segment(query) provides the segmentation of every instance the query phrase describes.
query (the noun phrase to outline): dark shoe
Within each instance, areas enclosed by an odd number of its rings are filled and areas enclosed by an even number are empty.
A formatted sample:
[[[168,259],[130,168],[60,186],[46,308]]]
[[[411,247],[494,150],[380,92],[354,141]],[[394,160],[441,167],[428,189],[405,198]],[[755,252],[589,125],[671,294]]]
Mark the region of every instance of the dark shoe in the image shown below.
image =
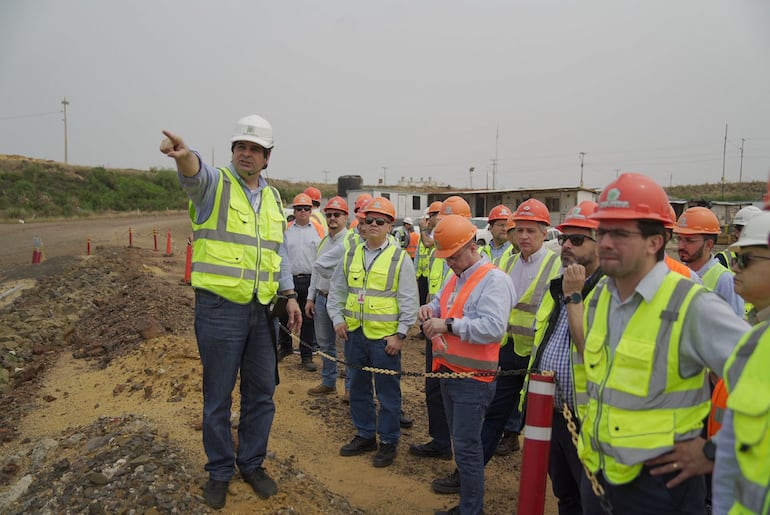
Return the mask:
[[[277,358],[279,362],[283,360],[285,358],[289,356],[293,355],[293,349],[289,348],[279,348]]]
[[[336,393],[336,387],[331,387],[321,384],[317,386],[309,389],[308,392],[309,395],[316,396],[328,395],[329,394]]]
[[[219,509],[225,506],[229,482],[209,479],[203,490],[203,496],[209,506],[215,509]]]
[[[343,393],[342,399],[343,403],[349,404],[350,402],[350,397],[349,390],[345,390],[344,395]]]
[[[451,475],[444,478],[440,478],[433,481],[431,485],[433,491],[442,494],[455,494],[460,492],[460,482],[459,473],[456,469]]]
[[[277,486],[275,482],[265,471],[261,466],[251,473],[240,473],[245,482],[249,484],[257,495],[264,500],[277,493]]]
[[[376,438],[367,439],[356,435],[351,441],[340,449],[340,455],[345,456],[354,456],[377,450],[377,445]]]
[[[456,515],[461,513],[459,505],[458,505],[446,510],[437,510],[433,513],[436,515]]]
[[[397,448],[396,444],[381,443],[378,451],[373,460],[373,465],[379,468],[388,466],[392,464],[396,456],[397,452]]]
[[[506,456],[512,453],[520,450],[519,433],[509,432],[504,432],[495,450],[495,454],[501,456]]]
[[[425,444],[412,444],[409,448],[409,453],[416,456],[434,458],[449,460],[452,458],[452,453],[451,448],[442,448],[435,444],[435,440],[432,440]]]
[[[305,360],[307,361],[302,361],[301,365],[304,369],[305,370],[309,372],[313,372],[317,371],[317,367],[315,363],[312,362],[312,360]]]
[[[413,424],[413,419],[409,418],[402,409],[400,417],[400,427],[403,428],[411,428]]]

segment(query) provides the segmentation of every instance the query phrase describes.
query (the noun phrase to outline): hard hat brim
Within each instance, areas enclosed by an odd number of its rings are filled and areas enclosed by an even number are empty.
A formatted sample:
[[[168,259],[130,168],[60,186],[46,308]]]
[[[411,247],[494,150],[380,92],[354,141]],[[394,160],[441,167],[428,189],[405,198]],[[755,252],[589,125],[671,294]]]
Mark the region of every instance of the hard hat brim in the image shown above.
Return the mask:
[[[268,150],[272,149],[274,145],[266,140],[259,138],[255,136],[242,135],[238,135],[231,138],[231,143],[235,143],[239,141],[246,141],[255,143]]]

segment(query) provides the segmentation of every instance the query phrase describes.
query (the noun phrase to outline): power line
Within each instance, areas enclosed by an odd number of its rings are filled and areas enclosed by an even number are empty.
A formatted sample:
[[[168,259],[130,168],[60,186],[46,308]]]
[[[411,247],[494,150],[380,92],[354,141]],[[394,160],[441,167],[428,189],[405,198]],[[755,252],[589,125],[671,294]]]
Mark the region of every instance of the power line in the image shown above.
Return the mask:
[[[0,116],[0,120],[4,120],[17,119],[37,117],[54,115],[55,114],[61,114],[61,111],[51,111],[53,112],[36,113],[32,114],[12,115],[4,116]]]

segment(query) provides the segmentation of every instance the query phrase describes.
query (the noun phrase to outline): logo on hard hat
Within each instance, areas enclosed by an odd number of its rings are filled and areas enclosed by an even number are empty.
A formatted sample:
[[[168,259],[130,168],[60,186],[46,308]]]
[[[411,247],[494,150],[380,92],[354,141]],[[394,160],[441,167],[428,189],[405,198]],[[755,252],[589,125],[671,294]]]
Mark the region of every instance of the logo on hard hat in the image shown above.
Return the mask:
[[[682,216],[679,221],[678,225],[681,227],[686,227],[687,225],[687,218],[684,216]]]
[[[581,209],[580,206],[575,206],[567,217],[572,218],[586,219],[586,216],[581,213]]]
[[[445,212],[447,214],[452,214],[452,208],[451,206],[447,206]]]
[[[251,135],[257,135],[258,133],[257,127],[253,126],[246,126],[246,128],[244,132],[244,134]]]
[[[377,201],[372,204],[373,209],[374,208],[381,208],[382,206],[380,202],[378,201]]]
[[[332,202],[331,206],[335,207],[339,207],[340,205],[339,201],[336,201],[336,200]]]
[[[599,208],[629,208],[630,206],[628,201],[619,200],[621,193],[618,188],[613,188],[608,191],[606,200],[599,203]]]

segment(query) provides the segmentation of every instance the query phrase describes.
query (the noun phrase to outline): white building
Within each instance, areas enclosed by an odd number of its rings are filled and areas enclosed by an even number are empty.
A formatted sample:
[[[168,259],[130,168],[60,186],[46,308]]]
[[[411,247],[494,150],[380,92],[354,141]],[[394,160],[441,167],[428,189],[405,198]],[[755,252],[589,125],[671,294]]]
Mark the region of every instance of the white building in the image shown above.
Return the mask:
[[[396,210],[396,216],[399,222],[395,225],[400,225],[400,220],[406,217],[410,217],[416,219],[423,216],[425,210],[428,206],[428,194],[411,192],[401,190],[381,188],[373,188],[371,189],[361,189],[349,190],[347,196],[347,201],[348,205],[351,210],[350,216],[353,216],[352,209],[357,198],[362,194],[366,193],[373,197],[383,197],[389,199],[393,204]]]

